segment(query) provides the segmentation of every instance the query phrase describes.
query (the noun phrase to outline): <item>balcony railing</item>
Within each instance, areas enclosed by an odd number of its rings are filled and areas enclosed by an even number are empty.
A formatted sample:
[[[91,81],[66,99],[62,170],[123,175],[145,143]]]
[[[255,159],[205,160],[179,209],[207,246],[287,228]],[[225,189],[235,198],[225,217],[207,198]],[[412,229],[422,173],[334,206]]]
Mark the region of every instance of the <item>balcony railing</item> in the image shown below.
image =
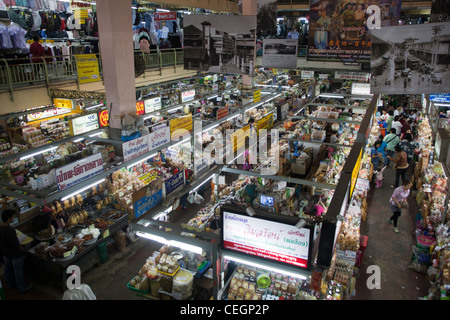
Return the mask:
[[[44,84],[48,85],[63,81],[76,81],[79,87],[78,77],[77,62],[75,56],[60,56],[50,57],[39,57],[37,62],[32,62],[30,58],[14,59],[0,59],[0,89],[9,90],[11,94],[11,99],[14,98],[13,94],[15,89],[32,84]],[[162,49],[160,50],[153,50],[149,53],[137,52],[134,53],[142,56],[145,62],[145,69],[158,69],[161,71],[163,67],[173,66],[176,71],[183,62],[183,49]],[[100,77],[103,79],[103,68],[101,56],[98,54],[98,61]]]

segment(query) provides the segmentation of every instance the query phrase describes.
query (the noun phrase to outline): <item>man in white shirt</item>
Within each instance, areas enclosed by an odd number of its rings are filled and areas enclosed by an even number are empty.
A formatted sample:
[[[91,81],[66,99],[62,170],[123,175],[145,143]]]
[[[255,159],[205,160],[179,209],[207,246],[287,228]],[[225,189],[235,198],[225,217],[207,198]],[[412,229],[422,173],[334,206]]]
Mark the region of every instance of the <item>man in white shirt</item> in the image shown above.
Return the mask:
[[[394,116],[400,116],[403,112],[402,107],[400,106],[395,110],[394,111]]]
[[[299,34],[295,29],[291,29],[287,36],[287,39],[297,39],[299,38]]]
[[[402,126],[402,124],[399,120],[399,116],[397,116],[399,115],[395,116],[391,126],[392,129],[393,127],[396,131],[396,134],[399,135],[400,135]]]

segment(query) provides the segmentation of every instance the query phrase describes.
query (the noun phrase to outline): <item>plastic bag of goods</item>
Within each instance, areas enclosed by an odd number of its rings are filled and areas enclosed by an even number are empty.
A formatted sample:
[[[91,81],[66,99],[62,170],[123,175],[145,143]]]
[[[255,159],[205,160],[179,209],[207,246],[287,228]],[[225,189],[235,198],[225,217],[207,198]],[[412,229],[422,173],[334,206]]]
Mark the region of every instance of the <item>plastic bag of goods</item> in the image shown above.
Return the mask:
[[[174,277],[173,280],[173,288],[172,286],[173,292],[181,293],[182,299],[186,299],[190,297],[192,295],[193,279],[194,279],[193,274],[189,271],[184,269],[180,269]]]

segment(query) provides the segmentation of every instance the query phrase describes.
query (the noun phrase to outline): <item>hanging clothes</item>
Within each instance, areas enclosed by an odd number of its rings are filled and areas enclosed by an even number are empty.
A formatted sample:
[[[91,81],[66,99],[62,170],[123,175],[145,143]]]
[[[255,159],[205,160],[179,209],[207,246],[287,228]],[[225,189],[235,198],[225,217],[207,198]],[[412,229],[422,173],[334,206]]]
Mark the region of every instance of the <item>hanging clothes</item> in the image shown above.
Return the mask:
[[[28,48],[26,42],[25,36],[27,32],[26,30],[17,25],[13,24],[9,26],[8,27],[8,32],[11,38],[11,41],[13,45],[14,49],[24,50]]]
[[[33,26],[31,28],[32,31],[37,31],[41,29],[41,17],[38,11],[32,11],[33,22]]]
[[[9,34],[8,27],[5,25],[1,23],[0,24],[0,48],[3,49],[11,49],[13,48],[13,44],[12,44],[10,35]]]

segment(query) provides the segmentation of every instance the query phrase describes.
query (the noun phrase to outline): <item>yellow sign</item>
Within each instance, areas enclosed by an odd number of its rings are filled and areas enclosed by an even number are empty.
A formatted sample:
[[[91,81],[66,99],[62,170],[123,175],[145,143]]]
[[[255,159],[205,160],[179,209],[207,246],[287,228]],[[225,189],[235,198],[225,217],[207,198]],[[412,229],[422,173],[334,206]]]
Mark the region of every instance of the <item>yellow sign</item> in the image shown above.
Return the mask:
[[[240,129],[239,129],[232,134],[230,135],[232,146],[233,144],[233,152],[237,152],[236,151],[244,148],[246,139],[245,138],[250,136],[250,125],[248,125],[244,127]]]
[[[258,136],[259,134],[259,130],[264,129],[270,129],[273,125],[273,113],[270,113],[258,121],[257,124]]]
[[[54,105],[56,108],[60,108],[73,109],[73,100],[69,99],[65,99],[55,98],[53,100]]]
[[[261,95],[261,90],[257,90],[255,91],[254,92],[253,103],[258,102],[260,101]]]
[[[361,166],[362,150],[361,148],[361,150],[354,168],[353,169],[351,177],[350,196],[352,196],[354,188],[356,184]]]
[[[100,77],[98,61],[96,54],[85,54],[83,55],[75,55],[77,64],[78,78],[80,83],[87,83],[100,81]]]
[[[192,114],[189,114],[189,115],[173,119],[170,122],[170,132],[172,140],[178,138],[182,136],[187,132],[191,132],[193,128]]]

